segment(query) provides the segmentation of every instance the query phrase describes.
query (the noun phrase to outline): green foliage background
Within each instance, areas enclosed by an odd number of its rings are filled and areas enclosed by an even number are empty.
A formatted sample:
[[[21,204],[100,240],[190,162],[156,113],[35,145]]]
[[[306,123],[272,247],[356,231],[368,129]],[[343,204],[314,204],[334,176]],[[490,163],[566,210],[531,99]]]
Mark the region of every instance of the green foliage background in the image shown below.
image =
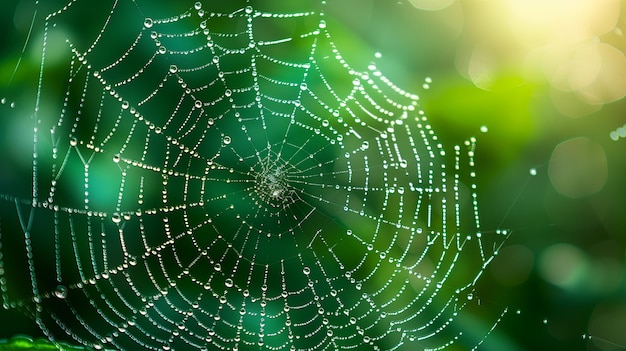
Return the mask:
[[[554,90],[546,78],[529,79],[523,67],[505,60],[516,52],[511,48],[517,39],[502,34],[505,46],[495,53],[488,89],[479,88],[458,66],[463,49],[484,38],[476,33],[488,13],[482,1],[460,1],[448,10],[435,12],[415,9],[410,4],[384,0],[329,0],[329,16],[337,44],[357,66],[365,66],[374,52],[382,52],[379,68],[399,86],[418,93],[436,131],[446,145],[458,143],[473,135],[478,135],[477,163],[480,207],[483,225],[487,230],[510,229],[513,233],[480,283],[478,291],[485,311],[500,311],[508,306],[511,311],[490,337],[484,349],[501,350],[609,350],[626,348],[623,330],[626,323],[626,260],[626,187],[625,140],[612,141],[608,134],[626,122],[626,102],[622,99],[607,104],[579,118],[567,117],[550,100]],[[40,59],[41,16],[63,2],[43,0],[38,8],[29,0],[4,0],[0,5],[0,97],[6,97],[7,103],[0,106],[0,193],[29,198],[31,140],[22,138],[31,134],[28,105],[34,98]],[[566,197],[556,190],[547,172],[551,154],[559,143],[575,137],[586,137],[603,147],[608,165],[608,178],[600,191],[577,198]],[[579,249],[579,259],[565,264],[568,284],[554,284],[541,272],[550,249],[563,244]],[[0,339],[23,333],[38,337],[40,332],[34,323],[14,310],[0,310]],[[608,35],[604,39],[624,51],[624,39]],[[30,40],[22,53],[32,17],[37,9],[38,13]],[[428,90],[422,88],[425,77],[433,77]],[[621,323],[622,333],[610,330],[610,326]],[[149,1],[137,1],[141,7],[151,8]],[[537,176],[529,175],[530,168],[537,168]],[[84,26],[89,26],[89,14],[85,14]],[[571,106],[581,103],[572,95]],[[480,133],[481,126],[488,126],[488,133]],[[493,35],[502,28],[489,28]],[[21,349],[0,346],[0,350]],[[473,326],[469,323],[467,333],[472,333]],[[21,64],[14,76],[17,62]],[[172,3],[168,6],[185,8]],[[162,7],[158,12],[169,13]],[[590,334],[594,339],[582,338]]]

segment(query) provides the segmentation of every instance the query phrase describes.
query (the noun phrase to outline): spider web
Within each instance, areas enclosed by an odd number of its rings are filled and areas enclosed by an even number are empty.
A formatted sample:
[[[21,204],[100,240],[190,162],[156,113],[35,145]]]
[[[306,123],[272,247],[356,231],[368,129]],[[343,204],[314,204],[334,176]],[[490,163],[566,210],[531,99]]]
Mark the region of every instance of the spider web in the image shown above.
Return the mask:
[[[0,281],[4,308],[21,310],[31,316],[50,340],[70,339],[93,348],[172,350],[243,350],[434,349],[478,347],[483,337],[464,336],[468,306],[476,305],[474,285],[497,251],[503,233],[481,233],[473,166],[475,139],[446,152],[418,104],[418,97],[396,86],[372,64],[362,68],[350,66],[334,42],[323,1],[273,4],[258,1],[198,2],[183,10],[163,7],[164,16],[148,16],[145,8],[129,0],[104,1],[101,5],[74,0],[46,15],[36,106],[31,200],[2,194],[3,254],[0,258]],[[47,63],[52,52],[64,63]],[[83,22],[99,23],[93,34]],[[81,27],[80,37],[69,35]],[[106,16],[80,16],[96,12]]]

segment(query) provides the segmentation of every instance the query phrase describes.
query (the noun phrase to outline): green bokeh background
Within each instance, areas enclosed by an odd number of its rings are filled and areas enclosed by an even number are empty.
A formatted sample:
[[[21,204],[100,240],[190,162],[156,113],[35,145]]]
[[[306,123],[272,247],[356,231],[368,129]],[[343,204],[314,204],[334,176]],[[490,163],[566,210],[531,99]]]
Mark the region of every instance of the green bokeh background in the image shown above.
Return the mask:
[[[411,3],[385,0],[328,0],[329,27],[337,44],[355,66],[365,66],[376,51],[382,54],[377,66],[397,85],[420,95],[421,104],[442,142],[447,145],[460,143],[472,136],[478,136],[477,165],[481,217],[484,230],[509,229],[512,234],[480,282],[477,290],[483,308],[488,311],[510,310],[483,348],[494,350],[626,350],[626,187],[625,140],[612,140],[609,133],[626,123],[626,102],[622,99],[595,106],[584,101],[574,92],[558,92],[547,76],[529,74],[527,65],[520,64],[528,46],[494,18],[506,16],[504,10],[494,7],[491,1],[459,0],[441,11],[427,11],[412,7]],[[22,137],[31,133],[28,105],[34,97],[40,60],[38,56],[42,14],[58,7],[61,1],[43,1],[37,8],[31,0],[3,0],[0,6],[0,96],[7,99],[0,109],[0,193],[29,198],[31,151]],[[606,157],[608,175],[601,189],[593,193],[573,198],[560,193],[549,176],[552,151],[561,143],[576,137],[585,137],[601,147]],[[0,339],[23,333],[39,338],[40,332],[34,323],[14,310],[0,310]],[[473,79],[462,63],[468,49],[486,43],[492,47],[486,64],[489,74],[487,83]],[[619,32],[613,31],[591,39],[608,43],[623,53],[626,44]],[[581,116],[571,118],[554,100],[557,93]],[[38,13],[30,40],[22,52],[35,9]],[[622,5],[617,28],[623,23],[626,10]],[[137,1],[140,7],[151,8],[150,1]],[[427,76],[433,80],[427,90],[422,86]],[[188,5],[176,5],[171,1],[169,7],[183,9]],[[20,67],[13,77],[15,65],[21,60]],[[487,133],[480,132],[483,125],[489,129]],[[557,279],[548,273],[557,270]],[[529,169],[537,169],[533,177]],[[570,155],[576,161],[579,155]]]

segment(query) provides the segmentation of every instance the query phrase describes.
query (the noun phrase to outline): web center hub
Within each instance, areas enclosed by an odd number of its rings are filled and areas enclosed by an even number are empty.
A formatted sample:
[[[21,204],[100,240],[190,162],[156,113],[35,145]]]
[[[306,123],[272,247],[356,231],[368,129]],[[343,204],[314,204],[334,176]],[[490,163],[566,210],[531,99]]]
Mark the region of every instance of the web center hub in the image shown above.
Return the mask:
[[[287,171],[282,167],[278,165],[268,168],[264,167],[255,177],[255,181],[254,190],[257,196],[265,203],[276,208],[284,208],[295,202],[297,198],[295,190],[289,184]]]

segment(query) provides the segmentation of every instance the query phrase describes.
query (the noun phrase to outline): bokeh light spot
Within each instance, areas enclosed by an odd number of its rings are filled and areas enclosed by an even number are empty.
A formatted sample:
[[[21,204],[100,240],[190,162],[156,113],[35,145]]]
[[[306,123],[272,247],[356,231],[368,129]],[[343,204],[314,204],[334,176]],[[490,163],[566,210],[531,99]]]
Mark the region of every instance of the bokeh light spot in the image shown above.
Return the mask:
[[[570,42],[575,42],[589,37],[601,35],[613,30],[617,24],[620,12],[620,0],[509,0],[513,16],[512,27],[520,36],[527,39],[548,38],[548,40],[556,40]]]
[[[582,98],[589,103],[599,105],[615,101],[623,98],[626,94],[626,80],[623,78],[626,77],[626,58],[622,52],[609,44],[601,43],[593,46],[592,50],[595,51],[593,55],[597,55],[599,63],[597,73],[583,86],[578,87],[577,91]]]
[[[574,246],[569,244],[556,244],[544,250],[540,255],[538,265],[539,271],[544,280],[555,285],[565,288],[575,288],[584,276],[588,268],[588,263],[585,254],[581,250]]]
[[[565,116],[572,118],[578,118],[590,115],[591,114],[600,110],[602,106],[600,105],[590,104],[584,101],[574,94],[553,88],[551,88],[549,93],[552,103],[559,112]]]
[[[548,170],[548,174],[551,182],[554,187],[560,194],[573,198],[577,198],[592,194],[601,190],[605,184],[608,176],[608,169],[606,155],[602,146],[585,137],[578,137],[563,142],[556,146],[549,161]]]
[[[453,4],[456,0],[409,0],[410,3],[416,8],[423,10],[436,11],[444,9],[448,7]]]

